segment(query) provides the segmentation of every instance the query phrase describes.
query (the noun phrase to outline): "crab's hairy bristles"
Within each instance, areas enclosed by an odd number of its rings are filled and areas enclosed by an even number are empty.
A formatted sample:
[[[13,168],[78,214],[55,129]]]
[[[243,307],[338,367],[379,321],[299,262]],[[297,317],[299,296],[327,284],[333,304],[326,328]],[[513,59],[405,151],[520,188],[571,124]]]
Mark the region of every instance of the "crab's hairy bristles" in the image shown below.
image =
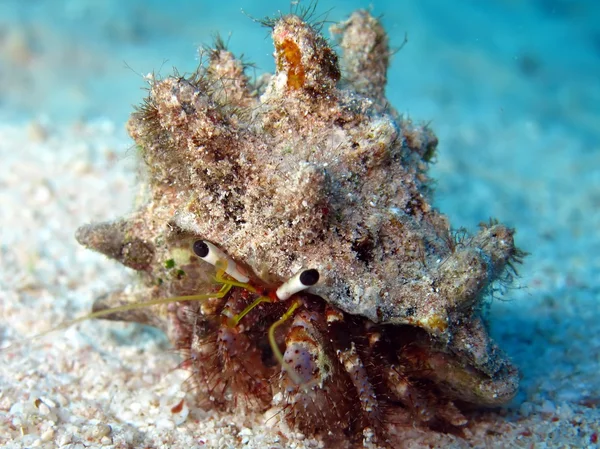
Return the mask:
[[[270,346],[275,357],[282,367],[287,373],[295,384],[300,385],[302,381],[292,368],[286,363],[282,354],[277,344],[275,337],[275,330],[292,316],[297,308],[301,306],[302,302],[296,299],[280,319],[272,324],[269,328],[268,335]]]
[[[247,314],[261,303],[270,303],[271,299],[266,296],[260,296],[249,305],[241,312],[228,320],[227,323],[229,327],[235,327],[243,318]]]

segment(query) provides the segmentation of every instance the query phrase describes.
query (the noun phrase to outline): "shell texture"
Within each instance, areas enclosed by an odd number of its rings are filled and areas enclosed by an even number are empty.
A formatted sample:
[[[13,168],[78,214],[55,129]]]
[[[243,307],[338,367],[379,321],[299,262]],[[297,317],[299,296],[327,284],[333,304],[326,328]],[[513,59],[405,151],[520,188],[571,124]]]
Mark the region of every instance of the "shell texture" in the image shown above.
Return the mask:
[[[150,80],[148,98],[132,115],[127,127],[138,148],[143,174],[142,193],[133,214],[113,222],[87,225],[78,230],[77,240],[139,272],[136,284],[97,300],[95,310],[151,300],[214,291],[214,268],[195,256],[192,246],[199,239],[213,243],[238,264],[256,287],[268,293],[304,268],[318,269],[320,282],[288,302],[260,304],[234,326],[224,324],[226,317],[238,316],[254,297],[251,289],[234,287],[226,297],[199,302],[174,303],[116,313],[110,318],[140,322],[162,328],[187,358],[187,366],[212,406],[242,405],[261,410],[281,403],[287,422],[308,433],[327,433],[340,422],[355,430],[350,433],[383,435],[390,422],[431,423],[435,420],[460,428],[466,421],[452,401],[492,407],[508,402],[516,392],[519,373],[489,337],[480,308],[493,283],[507,281],[523,254],[514,246],[513,230],[494,221],[480,226],[478,234],[457,239],[444,215],[431,206],[431,183],[427,171],[439,143],[431,128],[398,115],[385,98],[386,73],[390,55],[387,36],[379,22],[364,11],[357,11],[346,21],[331,27],[340,51],[339,57],[317,28],[295,14],[269,20],[275,49],[276,73],[251,82],[242,63],[219,42],[204,54],[208,61],[192,75]],[[294,368],[302,382],[300,387],[277,362],[266,338],[270,326],[288,311],[292,300],[299,306],[274,334],[286,363]],[[348,415],[357,403],[362,413],[351,420]],[[219,382],[210,379],[216,371],[222,374]]]

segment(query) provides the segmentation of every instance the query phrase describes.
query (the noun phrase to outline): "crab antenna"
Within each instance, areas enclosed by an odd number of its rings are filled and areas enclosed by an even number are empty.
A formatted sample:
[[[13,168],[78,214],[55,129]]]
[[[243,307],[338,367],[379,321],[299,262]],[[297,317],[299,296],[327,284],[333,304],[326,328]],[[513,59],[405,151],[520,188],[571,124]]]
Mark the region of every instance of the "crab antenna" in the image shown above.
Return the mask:
[[[284,357],[279,348],[275,336],[275,330],[293,315],[296,309],[301,305],[301,301],[295,300],[281,318],[270,326],[268,333],[269,343],[275,357],[296,385],[300,385],[303,382],[296,372],[285,362]]]
[[[218,292],[206,294],[191,295],[165,298],[158,298],[144,302],[127,304],[125,305],[99,310],[71,320],[40,333],[27,338],[18,343],[14,343],[0,349],[0,353],[8,349],[24,343],[31,342],[39,339],[51,333],[69,328],[74,325],[88,320],[105,317],[117,313],[137,309],[145,308],[150,306],[168,304],[176,302],[180,302],[203,301],[212,298],[224,298],[233,286],[224,284]]]
[[[257,306],[262,303],[267,303],[271,302],[271,298],[264,296],[260,296],[254,301],[249,305],[241,312],[228,320],[228,325],[231,327],[235,327],[242,319],[246,315]]]
[[[281,300],[287,300],[293,295],[314,285],[319,281],[319,272],[315,269],[306,269],[308,270],[303,270],[297,273],[278,288],[276,292],[277,297]]]
[[[196,240],[193,245],[193,250],[196,255],[213,266],[217,266],[219,261],[225,261],[227,265],[225,268],[225,273],[242,283],[247,283],[249,279],[240,269],[233,259],[228,256],[220,249],[211,243],[204,240]]]

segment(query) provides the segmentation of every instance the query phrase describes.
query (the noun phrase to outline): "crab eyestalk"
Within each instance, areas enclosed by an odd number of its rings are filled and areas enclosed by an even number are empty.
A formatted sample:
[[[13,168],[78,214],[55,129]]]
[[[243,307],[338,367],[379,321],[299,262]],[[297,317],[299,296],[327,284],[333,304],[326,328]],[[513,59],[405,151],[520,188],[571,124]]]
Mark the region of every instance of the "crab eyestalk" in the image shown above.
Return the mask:
[[[224,269],[224,272],[236,280],[243,283],[247,283],[249,279],[241,270],[234,260],[232,259],[216,246],[211,243],[204,240],[196,240],[193,245],[193,251],[198,257],[216,267],[220,261],[225,261],[226,265]]]
[[[315,269],[306,269],[308,270],[303,270],[297,273],[291,278],[282,284],[276,291],[277,298],[283,301],[288,299],[295,294],[314,286],[319,281],[319,272]]]

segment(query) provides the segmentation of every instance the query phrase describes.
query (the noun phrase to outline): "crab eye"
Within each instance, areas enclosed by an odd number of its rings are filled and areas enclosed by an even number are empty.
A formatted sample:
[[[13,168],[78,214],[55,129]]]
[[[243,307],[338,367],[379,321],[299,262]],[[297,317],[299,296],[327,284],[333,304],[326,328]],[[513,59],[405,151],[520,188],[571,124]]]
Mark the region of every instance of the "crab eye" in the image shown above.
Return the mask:
[[[314,285],[319,281],[319,272],[315,269],[308,269],[299,272],[280,286],[275,293],[280,300],[286,300],[293,295]]]
[[[301,272],[299,278],[300,281],[304,286],[309,287],[314,285],[318,282],[319,278],[319,272],[315,269],[309,269]]]
[[[195,254],[199,257],[203,259],[207,257],[208,256],[210,251],[208,246],[205,241],[201,240],[198,240],[194,242],[193,246],[193,250]]]
[[[204,240],[196,240],[193,244],[193,251],[198,257],[216,267],[219,262],[226,263],[225,272],[230,276],[240,282],[247,283],[249,279],[240,269],[233,259],[228,256],[220,249],[211,243]]]

